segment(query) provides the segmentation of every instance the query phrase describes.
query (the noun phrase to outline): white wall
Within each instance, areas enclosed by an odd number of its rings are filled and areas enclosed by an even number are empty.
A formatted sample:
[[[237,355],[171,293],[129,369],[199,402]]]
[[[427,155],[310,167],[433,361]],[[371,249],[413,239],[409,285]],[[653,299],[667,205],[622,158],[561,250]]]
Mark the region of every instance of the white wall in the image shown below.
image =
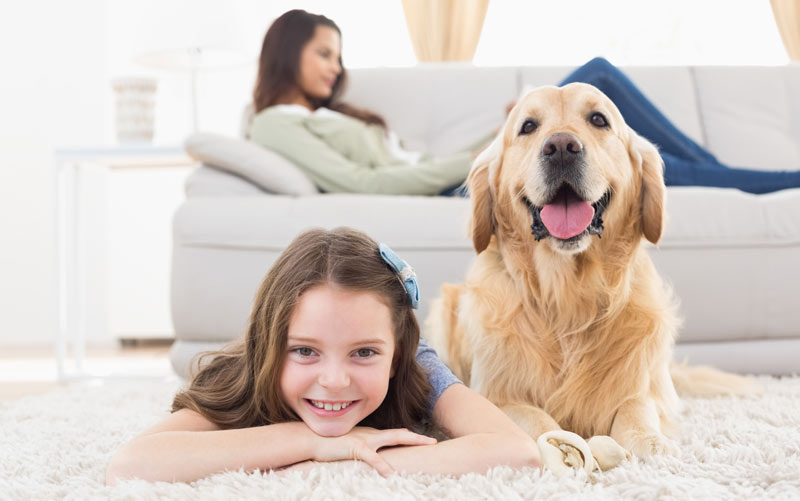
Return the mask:
[[[55,145],[95,143],[104,136],[108,125],[109,102],[105,97],[105,1],[87,0],[79,3],[39,1],[16,3],[13,8],[4,8],[0,25],[0,345],[15,342],[27,343],[51,339],[54,310],[53,274],[54,270],[53,233],[53,165],[51,151]]]
[[[240,110],[250,97],[256,60],[265,29],[281,12],[297,6],[332,17],[343,28],[344,62],[349,67],[414,65],[414,58],[399,0],[301,1],[222,0],[176,1],[31,0],[3,10],[0,24],[0,345],[50,343],[54,328],[53,148],[94,147],[114,143],[112,78],[125,75],[157,77],[156,143],[180,143],[190,129],[189,79],[187,74],[151,70],[133,64],[132,57],[151,50],[199,45],[235,49],[254,62],[238,68],[202,74],[199,80],[199,128],[233,135],[238,132]],[[564,0],[557,2],[492,0],[474,63],[481,65],[578,64],[599,53],[620,64],[781,64],[787,61],[766,0],[675,0],[671,2],[648,0]],[[109,301],[136,303],[138,283],[115,284],[114,290],[131,290],[129,297],[106,299],[105,276],[93,276],[91,284],[98,286],[90,325],[92,338],[104,337],[105,313]],[[148,248],[106,242],[105,214],[95,214],[99,240],[90,252],[102,262],[106,249],[116,249],[109,262],[125,262],[124,251],[155,259]],[[154,218],[167,228],[176,196],[173,189],[160,203],[141,204],[142,217]],[[89,186],[101,194],[85,201],[99,213],[107,206],[103,193],[114,184],[100,176]],[[159,230],[153,241],[139,244],[158,247],[162,256],[169,250],[169,235]],[[162,275],[154,293],[163,294],[166,280]]]

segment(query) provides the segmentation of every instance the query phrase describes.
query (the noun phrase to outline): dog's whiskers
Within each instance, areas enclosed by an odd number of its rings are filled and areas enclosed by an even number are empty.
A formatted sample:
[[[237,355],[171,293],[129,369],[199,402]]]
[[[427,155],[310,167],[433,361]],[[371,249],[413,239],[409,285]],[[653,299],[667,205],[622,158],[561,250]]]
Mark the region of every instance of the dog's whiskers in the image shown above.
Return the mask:
[[[512,204],[514,204],[521,201],[525,198],[524,187],[521,187],[514,195],[512,199]]]

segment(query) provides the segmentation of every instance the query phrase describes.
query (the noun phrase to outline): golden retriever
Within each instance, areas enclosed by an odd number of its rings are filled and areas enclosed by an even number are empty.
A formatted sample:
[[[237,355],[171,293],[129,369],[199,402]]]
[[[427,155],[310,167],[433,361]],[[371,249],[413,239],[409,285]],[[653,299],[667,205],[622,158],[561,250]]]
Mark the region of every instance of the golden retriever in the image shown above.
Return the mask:
[[[516,104],[493,144],[476,159],[467,181],[472,203],[471,235],[478,255],[462,285],[443,285],[442,297],[434,303],[424,331],[430,343],[459,378],[502,409],[534,438],[550,430],[567,429],[583,437],[607,435],[638,456],[677,452],[676,427],[680,404],[670,373],[673,345],[679,323],[675,302],[647,254],[645,240],[658,243],[664,226],[665,192],[662,160],[655,147],[628,127],[613,102],[592,85],[574,83],[561,87],[542,87],[531,91]],[[748,383],[744,378],[711,372],[722,389]]]

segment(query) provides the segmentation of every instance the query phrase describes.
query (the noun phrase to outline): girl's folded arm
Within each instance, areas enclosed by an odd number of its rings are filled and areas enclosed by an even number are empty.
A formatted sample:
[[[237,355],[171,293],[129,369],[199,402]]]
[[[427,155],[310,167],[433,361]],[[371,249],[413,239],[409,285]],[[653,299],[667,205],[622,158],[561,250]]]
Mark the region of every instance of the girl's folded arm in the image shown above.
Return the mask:
[[[275,469],[313,458],[314,440],[318,438],[303,422],[290,422],[249,428],[222,430],[197,412],[186,408],[172,414],[123,446],[116,452],[106,471],[106,484],[111,485],[122,479],[137,478],[152,481],[191,481],[224,471],[242,469],[246,471]]]
[[[474,472],[483,473],[493,466],[506,465],[516,468],[541,466],[539,454],[535,441],[500,410],[483,397],[461,384],[453,384],[441,395],[434,408],[433,420],[453,438],[430,446],[414,447],[398,447],[383,449],[379,452],[395,471],[459,474]]]

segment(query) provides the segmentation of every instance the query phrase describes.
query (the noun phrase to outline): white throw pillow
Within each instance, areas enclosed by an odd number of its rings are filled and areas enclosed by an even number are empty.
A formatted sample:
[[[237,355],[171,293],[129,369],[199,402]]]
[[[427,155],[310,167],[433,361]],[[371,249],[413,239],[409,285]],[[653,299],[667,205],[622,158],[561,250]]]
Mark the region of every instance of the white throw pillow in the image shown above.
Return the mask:
[[[319,191],[306,174],[288,160],[272,151],[246,140],[238,139],[218,134],[202,132],[190,135],[185,142],[185,149],[191,157],[205,164],[227,171],[245,178],[268,192],[298,196],[315,194]]]

